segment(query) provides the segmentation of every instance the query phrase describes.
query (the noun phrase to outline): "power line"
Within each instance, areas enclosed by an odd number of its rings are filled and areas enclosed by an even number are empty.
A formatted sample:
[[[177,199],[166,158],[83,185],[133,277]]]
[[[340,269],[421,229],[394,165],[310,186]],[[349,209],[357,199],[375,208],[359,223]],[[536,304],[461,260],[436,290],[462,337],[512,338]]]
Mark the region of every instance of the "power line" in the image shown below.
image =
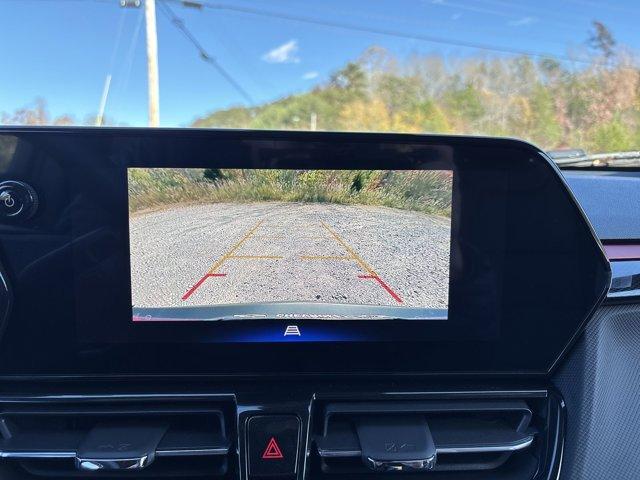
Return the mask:
[[[234,32],[230,31],[225,24],[225,19],[221,17],[220,21],[213,23],[210,33],[214,36],[216,41],[225,49],[238,68],[242,70],[250,80],[254,86],[264,93],[274,89],[274,85],[265,77],[256,75],[256,72],[249,65],[246,59],[251,57],[244,49],[241,44],[235,36]]]
[[[422,29],[435,29],[445,27],[451,28],[451,22],[455,20],[435,21],[427,21],[423,18],[418,19],[414,16],[413,18],[388,14],[377,14],[370,11],[363,12],[359,11],[355,15],[353,11],[347,10],[338,10],[332,7],[330,11],[324,9],[320,9],[315,5],[306,5],[306,13],[312,8],[319,14],[329,14],[339,18],[347,18],[356,16],[366,22],[378,20],[387,23],[391,21],[396,23],[400,23],[408,28],[412,25]],[[542,35],[538,34],[534,34],[530,31],[527,32],[527,39],[536,39],[548,43],[552,43],[565,46],[567,42],[549,36],[550,30],[546,28]],[[509,27],[509,32],[504,31],[494,28],[483,27],[482,25],[474,25],[474,32],[484,32],[490,35],[503,35],[508,34],[508,40],[512,41],[514,33],[513,27]],[[506,14],[501,16],[514,20],[522,19],[523,15],[513,14]],[[435,7],[448,7],[451,5],[443,1],[435,3],[429,3]],[[575,25],[571,28],[583,30]],[[200,3],[198,9],[204,8]],[[182,5],[188,6],[183,0]],[[193,2],[191,0],[189,7]],[[493,41],[500,41],[496,39]],[[491,13],[485,12],[490,15]]]
[[[430,35],[417,34],[388,28],[369,27],[345,22],[339,22],[298,15],[276,12],[255,8],[197,0],[162,0],[168,2],[173,2],[188,7],[231,11],[246,14],[266,17],[339,29],[421,41],[438,44],[490,51],[507,54],[523,55],[537,58],[550,59],[566,62],[572,62],[591,66],[593,61],[560,54],[554,54],[507,47],[491,44],[472,42]],[[218,63],[212,64],[228,80],[237,85],[227,72],[223,72],[222,67]],[[573,3],[588,6],[596,5],[586,0],[564,0]],[[75,2],[83,0],[30,0],[34,1],[66,1]],[[96,2],[108,3],[113,0],[92,0]],[[210,63],[216,60],[209,57],[205,60]],[[627,69],[632,67],[622,67]]]
[[[454,10],[463,10],[507,18],[512,18],[511,22],[529,18],[529,21],[537,21],[541,20],[545,26],[549,26],[553,23],[564,31],[568,30],[583,31],[583,28],[575,22],[575,15],[573,11],[571,17],[574,22],[559,21],[547,18],[554,13],[548,9],[543,12],[512,2],[502,2],[498,0],[475,0],[475,2],[488,3],[498,7],[498,9],[476,4],[468,4],[452,2],[449,0],[443,0],[437,2],[431,3],[436,6],[447,8]],[[514,10],[508,11],[515,8],[528,13],[528,14],[514,12]],[[546,28],[544,34],[548,35],[550,29]],[[561,17],[566,20],[566,16]],[[545,17],[542,21],[541,16]]]
[[[272,18],[339,29],[394,37],[473,49],[492,51],[500,53],[523,55],[537,58],[552,59],[591,65],[591,60],[574,58],[566,55],[539,52],[522,49],[505,47],[497,45],[480,43],[446,38],[437,36],[406,32],[389,28],[371,27],[345,22],[325,20],[307,16],[276,12],[255,8],[203,1],[201,5],[206,8],[216,10],[224,10],[253,15]],[[183,0],[167,0],[182,4]]]
[[[203,60],[213,66],[227,81],[231,85],[237,90],[251,106],[255,103],[253,99],[243,87],[234,79],[232,75],[225,70],[216,59],[209,54],[187,27],[182,19],[178,17],[164,0],[160,0],[159,3],[161,10],[174,26],[180,30],[183,34],[194,46],[198,51],[202,60]]]

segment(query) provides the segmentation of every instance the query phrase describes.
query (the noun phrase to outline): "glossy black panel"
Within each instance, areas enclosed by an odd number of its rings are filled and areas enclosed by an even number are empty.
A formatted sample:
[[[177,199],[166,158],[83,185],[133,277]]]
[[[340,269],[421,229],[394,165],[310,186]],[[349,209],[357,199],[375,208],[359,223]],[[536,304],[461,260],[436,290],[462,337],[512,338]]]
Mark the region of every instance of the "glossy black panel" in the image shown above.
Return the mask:
[[[248,381],[240,379],[220,379],[197,383],[182,379],[178,384],[167,381],[85,382],[3,382],[3,391],[0,395],[0,412],[11,410],[54,410],[64,404],[70,409],[93,409],[107,404],[109,411],[130,410],[137,403],[147,410],[166,410],[166,403],[172,404],[175,410],[189,411],[188,405],[222,405],[232,444],[229,459],[230,478],[249,479],[250,433],[250,419],[257,416],[272,418],[293,416],[299,420],[299,436],[297,456],[297,480],[323,478],[315,440],[325,421],[326,406],[337,402],[359,404],[373,402],[395,408],[401,403],[436,403],[442,406],[453,401],[459,405],[477,402],[525,402],[533,414],[531,426],[536,438],[532,448],[519,453],[503,468],[485,473],[484,478],[500,479],[517,478],[532,478],[537,470],[536,479],[556,479],[561,464],[566,414],[563,400],[546,386],[540,385],[509,384],[503,381],[495,381],[489,386],[473,380],[456,383],[429,382],[431,387],[426,389],[424,380],[402,378],[369,380],[354,378],[309,379],[293,378],[267,378]],[[432,472],[414,478],[450,479],[452,472]],[[382,479],[389,475],[368,473],[369,478]],[[356,478],[355,474],[333,475],[337,478]],[[272,437],[264,435],[263,441],[268,441]],[[0,461],[0,468],[6,464]]]
[[[536,148],[518,141],[475,138],[401,135],[126,129],[5,129],[0,136],[0,180],[25,181],[35,189],[39,199],[38,214],[22,223],[0,223],[1,259],[15,292],[14,309],[0,347],[0,375],[111,375],[396,372],[436,373],[546,373],[604,296],[609,280],[609,267],[588,224],[552,163]],[[399,321],[340,322],[344,341],[307,343],[211,343],[265,325],[248,322],[213,325],[132,324],[131,317],[126,169],[130,167],[288,168],[359,169],[445,169],[454,171],[450,300],[449,320],[442,322]],[[301,325],[326,329],[327,322],[305,320]],[[287,324],[277,322],[268,324],[279,331]]]

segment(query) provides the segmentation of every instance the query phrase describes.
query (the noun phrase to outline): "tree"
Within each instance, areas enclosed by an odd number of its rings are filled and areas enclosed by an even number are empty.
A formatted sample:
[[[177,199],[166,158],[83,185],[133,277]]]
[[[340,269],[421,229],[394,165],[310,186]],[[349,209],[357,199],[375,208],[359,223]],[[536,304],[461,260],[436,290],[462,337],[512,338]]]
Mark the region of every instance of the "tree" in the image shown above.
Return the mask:
[[[366,76],[361,66],[354,62],[349,62],[346,66],[332,75],[330,81],[330,86],[334,88],[340,92],[345,100],[349,101],[365,98],[367,82]]]
[[[193,124],[194,127],[204,127],[233,128],[247,128],[256,113],[253,109],[249,109],[242,107],[235,107],[226,110],[222,110],[205,117],[196,120]]]
[[[415,78],[400,76],[392,74],[383,74],[379,79],[376,91],[377,96],[382,99],[391,113],[397,113],[403,111],[412,111],[421,101],[420,86]]]
[[[6,112],[0,113],[0,124],[9,125],[51,125],[60,126],[83,125],[94,125],[96,114],[87,115],[83,121],[78,121],[76,117],[70,114],[63,114],[57,117],[52,117],[48,110],[46,100],[38,96],[32,103],[17,109],[10,113]],[[105,117],[103,125],[115,125],[116,123],[113,119]]]
[[[633,136],[630,128],[619,119],[615,119],[608,123],[597,126],[592,133],[589,147],[596,152],[610,152],[624,150],[629,150],[634,147],[633,140]]]
[[[557,116],[553,97],[549,89],[539,84],[534,89],[530,100],[531,118],[527,131],[525,135],[536,143],[551,145],[557,145],[561,140],[562,134],[562,130]]]
[[[47,108],[46,101],[38,96],[32,104],[17,109],[11,113],[3,112],[0,118],[2,124],[17,125],[46,125],[51,123]]]
[[[447,93],[445,101],[456,116],[460,117],[461,119],[473,122],[481,118],[485,112],[480,95],[480,92],[469,83],[462,88],[453,90]]]
[[[422,57],[414,55],[401,60],[380,49],[370,50],[357,62],[352,62],[335,72],[330,81],[303,93],[296,94],[250,109],[228,110],[214,113],[198,121],[197,125],[214,125],[229,117],[244,118],[242,126],[254,128],[308,128],[311,112],[317,115],[319,130],[340,130],[458,133],[514,136],[533,141],[545,149],[570,147],[603,150],[637,149],[640,145],[640,71],[637,57],[616,48],[613,37],[602,24],[595,33],[602,55],[592,57],[591,66],[571,68],[551,59],[545,59],[535,62],[525,56],[513,57],[465,57],[453,61],[432,55]],[[602,68],[606,52],[615,52],[615,61]],[[362,181],[362,190],[366,191],[366,183]]]
[[[607,60],[609,60],[614,57],[616,42],[610,30],[600,21],[593,21],[592,23],[593,29],[590,34],[588,42],[591,47],[598,52]]]

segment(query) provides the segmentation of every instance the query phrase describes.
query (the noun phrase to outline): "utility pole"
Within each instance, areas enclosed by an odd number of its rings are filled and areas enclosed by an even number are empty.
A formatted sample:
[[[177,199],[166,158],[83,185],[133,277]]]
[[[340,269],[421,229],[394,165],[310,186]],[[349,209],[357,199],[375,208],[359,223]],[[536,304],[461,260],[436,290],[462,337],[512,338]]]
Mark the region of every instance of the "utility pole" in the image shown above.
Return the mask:
[[[159,86],[158,57],[155,0],[144,0],[146,31],[147,63],[148,70],[148,124],[152,127],[159,127]]]

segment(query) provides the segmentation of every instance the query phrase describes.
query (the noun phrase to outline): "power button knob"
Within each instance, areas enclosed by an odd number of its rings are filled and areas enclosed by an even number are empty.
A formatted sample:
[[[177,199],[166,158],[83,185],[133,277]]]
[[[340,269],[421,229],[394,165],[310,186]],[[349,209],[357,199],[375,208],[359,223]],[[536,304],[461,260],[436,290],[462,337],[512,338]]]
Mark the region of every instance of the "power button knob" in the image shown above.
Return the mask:
[[[30,219],[35,213],[38,206],[38,198],[34,189],[29,185],[20,181],[9,180],[9,181],[0,182],[0,219],[20,221]]]

